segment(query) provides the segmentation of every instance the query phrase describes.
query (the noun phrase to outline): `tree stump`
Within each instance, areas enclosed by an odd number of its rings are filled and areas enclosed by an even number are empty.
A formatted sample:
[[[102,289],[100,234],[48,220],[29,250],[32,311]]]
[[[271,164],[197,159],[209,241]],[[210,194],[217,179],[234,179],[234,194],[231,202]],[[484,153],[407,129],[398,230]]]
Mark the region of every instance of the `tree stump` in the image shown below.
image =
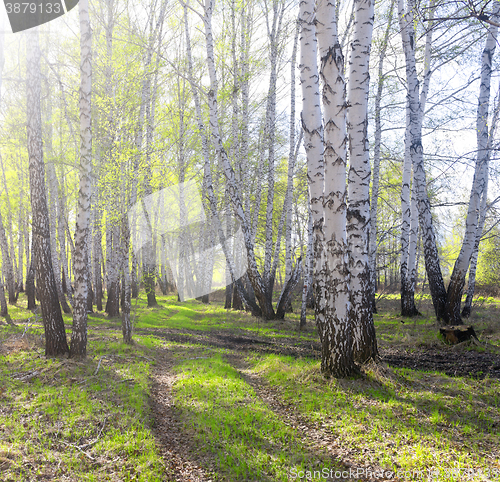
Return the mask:
[[[473,327],[470,325],[455,325],[453,326],[445,326],[440,328],[440,333],[443,337],[446,343],[454,345],[471,339],[473,338],[477,340],[478,339]]]

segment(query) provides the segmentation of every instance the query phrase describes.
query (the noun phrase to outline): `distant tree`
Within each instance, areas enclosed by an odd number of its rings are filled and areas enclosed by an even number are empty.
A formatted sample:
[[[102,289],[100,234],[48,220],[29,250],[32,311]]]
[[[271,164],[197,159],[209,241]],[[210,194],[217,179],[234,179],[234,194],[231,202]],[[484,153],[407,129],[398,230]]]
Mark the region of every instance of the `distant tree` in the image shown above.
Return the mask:
[[[0,247],[2,254],[2,271],[6,279],[7,289],[9,297],[9,303],[14,304],[17,299],[15,291],[15,286],[14,271],[11,257],[9,251],[9,247],[1,213],[0,214]],[[0,22],[0,105],[1,107],[2,84],[3,70],[5,61],[4,48],[4,33]],[[5,300],[2,285],[2,293],[0,296],[3,301]],[[3,171],[3,162],[0,151],[0,161]],[[3,309],[1,310],[5,312],[4,317],[7,313],[7,308]],[[0,284],[4,281],[0,279]]]

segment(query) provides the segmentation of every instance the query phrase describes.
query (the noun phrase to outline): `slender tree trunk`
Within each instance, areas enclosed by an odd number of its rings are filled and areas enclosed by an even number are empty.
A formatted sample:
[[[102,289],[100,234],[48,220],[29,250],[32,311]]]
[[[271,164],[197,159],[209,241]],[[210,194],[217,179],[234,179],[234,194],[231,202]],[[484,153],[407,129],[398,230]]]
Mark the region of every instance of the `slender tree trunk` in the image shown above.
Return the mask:
[[[15,304],[17,300],[14,271],[11,255],[5,230],[1,213],[0,214],[0,246],[2,254],[2,272],[6,279],[7,289],[10,304]],[[2,29],[0,32],[0,108],[1,106],[3,71],[5,61],[4,50],[4,33]],[[0,151],[0,162],[2,169],[5,189],[7,189],[7,185],[2,157]],[[5,317],[7,313],[7,308],[3,309],[2,306],[2,312],[5,311]],[[10,201],[8,204],[9,217],[10,215]],[[3,301],[5,298],[4,291],[1,296]],[[3,281],[0,276],[0,285]],[[21,230],[21,224],[18,229]],[[19,263],[22,264],[22,259]]]
[[[132,326],[130,318],[131,306],[130,268],[129,268],[130,232],[128,224],[128,218],[126,214],[123,217],[122,225],[123,237],[123,257],[124,261],[123,272],[123,282],[124,300],[122,308],[122,327],[123,341],[128,344],[132,344]]]
[[[377,357],[378,353],[373,319],[368,252],[368,244],[370,221],[370,195],[369,191],[370,177],[370,167],[367,129],[368,123],[369,60],[373,26],[374,0],[356,0],[354,31],[349,63],[349,107],[347,115],[348,123],[350,168],[349,173],[349,205],[347,215],[347,226],[350,255],[351,289],[352,310],[350,314],[353,331],[353,350],[355,360],[361,363]]]
[[[293,179],[294,169],[297,157],[297,149],[302,142],[303,134],[301,129],[299,140],[296,147],[295,130],[296,132],[296,105],[295,107],[296,89],[297,55],[299,27],[297,22],[295,33],[291,61],[290,84],[290,113],[289,136],[288,174],[287,183],[287,195],[289,192],[289,197],[285,201],[284,208],[286,212],[285,239],[285,280],[287,281],[291,274],[292,270],[292,203]]]
[[[387,25],[379,56],[378,73],[377,92],[375,98],[375,131],[374,146],[372,187],[370,213],[369,261],[370,273],[371,278],[370,282],[372,310],[376,314],[376,269],[377,247],[377,229],[379,186],[380,156],[382,137],[381,108],[381,103],[385,78],[384,73],[384,63],[387,51],[392,23],[395,0],[391,0],[387,20]]]
[[[485,47],[482,54],[482,64],[480,88],[478,103],[476,128],[478,149],[473,184],[471,190],[464,236],[460,253],[455,263],[447,291],[446,308],[449,324],[462,324],[460,312],[461,301],[466,275],[474,249],[479,229],[480,221],[481,198],[486,191],[488,174],[489,152],[489,139],[488,124],[490,89],[492,70],[492,61],[495,51],[497,39],[498,27],[490,24]],[[500,3],[496,5],[496,11],[498,11]]]
[[[106,285],[107,291],[107,301],[105,310],[109,317],[115,317],[119,316],[119,309],[120,305],[119,294],[120,283],[119,280],[118,259],[118,255],[117,251],[120,247],[119,227],[115,225],[115,222],[108,222],[106,229],[106,252],[107,260],[106,264],[107,268],[106,272],[107,276],[107,281]]]
[[[61,178],[58,191],[58,210],[57,233],[60,249],[59,253],[61,258],[61,265],[62,269],[61,276],[62,280],[61,285],[65,287],[65,290],[71,303],[73,298],[73,291],[69,271],[68,257],[66,251],[66,226],[67,224],[65,212],[65,205],[66,199],[63,181]]]
[[[298,154],[298,150],[302,141],[303,134],[302,129],[297,146],[295,146],[295,81],[296,63],[298,39],[298,25],[297,25],[292,54],[291,92],[290,139],[287,180],[287,186],[285,194],[285,199],[277,232],[273,263],[268,282],[270,291],[273,291],[275,277],[278,265],[282,234],[286,218],[285,247],[286,254],[285,273],[286,271],[285,282],[281,288],[280,298],[285,304],[287,310],[292,310],[291,297],[294,286],[289,286],[292,277],[291,226],[293,181],[295,166]],[[279,315],[277,311],[277,318],[283,318],[285,313],[280,310]],[[282,298],[285,292],[288,294],[286,299]]]
[[[48,210],[45,189],[45,180],[42,144],[41,113],[40,103],[41,87],[40,54],[38,35],[38,28],[36,27],[27,32],[27,131],[31,200],[33,219],[33,257],[36,264],[37,290],[40,299],[42,316],[44,324],[46,345],[45,350],[46,356],[55,356],[65,354],[69,352],[64,324],[58,299],[55,278],[52,266]]]
[[[417,192],[415,178],[412,185],[410,201],[410,184],[412,168],[412,157],[411,148],[412,137],[411,129],[415,127],[410,123],[416,120],[411,115],[412,107],[407,98],[406,114],[405,151],[401,197],[402,217],[401,250],[401,263],[400,267],[401,283],[401,315],[411,317],[419,314],[414,302],[414,292],[415,286],[413,277],[417,235],[416,230],[418,229],[416,196]],[[421,132],[425,107],[431,75],[432,24],[430,24],[426,35],[424,58],[424,79],[419,101],[419,113],[418,120],[420,124],[419,128]],[[429,14],[432,18],[434,9],[434,2],[431,0]]]
[[[56,221],[58,217],[57,214],[57,196],[58,192],[56,175],[53,161],[47,162],[47,168],[49,203],[50,233],[52,258],[53,268],[54,270],[59,301],[64,312],[65,313],[71,313],[71,310],[66,300],[63,290],[62,281],[59,275],[60,271],[59,263],[59,259],[57,251],[57,240]],[[50,128],[46,144],[50,154],[51,144],[49,138],[52,134]],[[49,106],[49,112],[51,110]]]
[[[0,163],[2,168],[2,172],[6,197],[7,211],[7,227],[8,240],[7,242],[7,236],[4,230],[3,237],[5,237],[5,247],[4,256],[6,276],[7,288],[9,300],[9,304],[15,304],[17,300],[15,277],[15,272],[17,271],[14,246],[13,241],[13,234],[12,211],[10,200],[8,185],[5,173],[5,169],[3,161],[0,153]],[[0,71],[0,78],[2,75]]]
[[[8,315],[8,306],[6,301],[4,287],[3,280],[0,279],[0,316],[5,317],[9,316]]]
[[[80,136],[81,140],[79,178],[80,176],[80,184],[75,236],[74,264],[75,281],[73,323],[70,357],[85,357],[87,341],[87,301],[90,276],[89,255],[89,241],[92,185],[91,181],[92,171],[92,141],[91,108],[92,66],[92,39],[88,0],[79,0],[80,40],[81,59],[80,68],[81,72],[80,93]]]
[[[300,321],[299,328],[302,329],[306,326],[306,315],[308,296],[312,290],[312,286],[313,250],[313,230],[312,217],[309,209],[308,222],[308,229],[307,246],[305,264],[304,283],[302,293],[302,299]]]
[[[468,318],[471,314],[472,304],[475,288],[476,274],[480,240],[482,235],[486,216],[486,204],[488,188],[488,176],[486,176],[484,190],[481,197],[480,215],[476,233],[476,237],[473,251],[470,262],[469,271],[467,293],[466,299],[461,313],[462,317]]]
[[[265,143],[267,148],[268,156],[267,189],[265,243],[265,254],[264,261],[263,280],[269,292],[273,293],[274,277],[271,266],[273,251],[273,217],[274,205],[275,161],[276,119],[276,100],[277,76],[279,45],[281,33],[281,27],[284,9],[284,5],[277,0],[272,1],[273,8],[272,25],[269,24],[269,15],[266,13],[266,21],[270,52],[270,66],[271,70],[267,97],[266,116],[266,121],[264,133]]]
[[[439,257],[427,190],[426,175],[424,167],[422,136],[422,117],[423,113],[419,97],[419,82],[417,74],[415,55],[416,41],[414,26],[414,0],[408,0],[407,12],[404,7],[404,0],[398,0],[398,13],[406,65],[406,75],[408,87],[407,96],[407,103],[409,110],[409,121],[410,153],[412,161],[416,194],[423,245],[426,269],[432,299],[437,319],[447,325],[448,317],[445,309],[446,297],[446,292],[440,266]]]
[[[219,121],[217,105],[217,81],[211,20],[214,6],[214,0],[209,0],[206,5],[204,18],[207,56],[207,61],[210,79],[210,90],[208,94],[209,109],[210,115],[210,124],[213,142],[215,149],[221,160],[225,175],[228,183],[230,196],[235,214],[240,222],[247,252],[248,270],[247,272],[256,296],[263,317],[270,320],[275,318],[275,314],[272,303],[272,296],[258,271],[251,232],[244,211],[240,193],[238,189],[235,174],[223,145],[219,129]]]
[[[101,222],[102,218],[99,206],[99,189],[97,185],[95,191],[96,199],[95,197],[93,232],[93,251],[94,261],[93,265],[94,271],[95,300],[96,308],[99,312],[103,310],[102,302],[103,296],[102,278],[101,269],[102,241],[102,226]]]
[[[10,256],[8,242],[6,234],[3,223],[3,218],[0,212],[0,245],[2,253],[2,271],[5,277],[7,286],[7,290],[9,297],[9,304],[15,304],[17,300],[15,290],[15,282],[14,273],[12,265],[12,261]]]
[[[27,309],[33,311],[36,307],[35,284],[35,269],[33,265],[33,261],[32,261],[27,272],[26,285],[27,305]]]
[[[16,299],[19,292],[24,292],[23,281],[23,252],[24,244],[23,239],[24,235],[23,224],[23,217],[24,210],[21,202],[18,220],[18,265],[17,280],[16,284],[17,286]]]

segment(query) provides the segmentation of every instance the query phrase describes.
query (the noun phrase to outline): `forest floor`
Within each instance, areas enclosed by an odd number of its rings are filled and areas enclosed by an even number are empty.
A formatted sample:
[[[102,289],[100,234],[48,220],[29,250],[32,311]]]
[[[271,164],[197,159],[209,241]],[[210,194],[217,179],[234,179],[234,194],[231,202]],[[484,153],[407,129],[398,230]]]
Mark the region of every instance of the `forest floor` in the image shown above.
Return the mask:
[[[319,370],[319,342],[311,315],[304,331],[298,331],[298,313],[287,314],[285,320],[264,323],[243,312],[226,311],[218,301],[205,306],[196,301],[178,303],[174,297],[158,296],[160,307],[148,309],[143,298],[133,302],[134,346],[122,344],[120,320],[96,313],[89,316],[89,342],[87,360],[47,359],[43,356],[43,330],[39,319],[23,308],[25,300],[10,308],[9,324],[0,325],[0,480],[5,481],[133,481],[205,481],[374,480],[500,480],[500,301],[478,298],[471,320],[482,344],[445,345],[439,337],[427,296],[419,298],[419,309],[424,315],[407,321],[398,314],[398,297],[386,295],[378,299],[379,314],[375,316],[381,363],[364,365],[361,376],[346,380],[324,379]],[[70,316],[66,316],[68,335],[71,331]]]

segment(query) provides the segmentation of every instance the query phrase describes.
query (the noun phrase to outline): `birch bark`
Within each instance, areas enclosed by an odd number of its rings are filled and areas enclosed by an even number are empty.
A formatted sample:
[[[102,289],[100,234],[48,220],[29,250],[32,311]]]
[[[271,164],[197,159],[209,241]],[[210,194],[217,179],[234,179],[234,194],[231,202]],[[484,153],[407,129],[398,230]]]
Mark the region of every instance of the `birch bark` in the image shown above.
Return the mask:
[[[88,260],[92,185],[91,181],[92,171],[92,140],[91,109],[92,67],[92,35],[89,12],[89,0],[80,0],[79,5],[80,37],[80,50],[81,54],[80,67],[80,136],[81,140],[79,173],[80,181],[75,235],[74,266],[75,277],[73,323],[70,354],[71,357],[85,357],[87,341],[87,302],[90,273]]]
[[[55,356],[65,354],[69,352],[64,324],[58,299],[55,279],[52,264],[48,211],[45,187],[45,173],[43,157],[40,98],[41,96],[41,78],[38,28],[36,27],[27,32],[27,133],[32,214],[33,236],[33,256],[36,267],[37,289],[40,301],[46,341],[45,352],[46,356]]]
[[[322,346],[321,371],[329,376],[342,377],[350,375],[357,370],[353,359],[352,328],[349,317],[350,305],[346,226],[346,110],[343,56],[338,38],[335,2],[327,0],[319,4],[317,18],[313,0],[300,2],[299,21],[301,28],[300,40],[301,48],[300,68],[303,99],[302,122],[308,167],[308,179],[314,242],[314,267],[315,317]],[[323,82],[324,140],[319,88],[319,75],[317,65],[317,40],[319,45],[321,64],[320,76]]]
[[[309,213],[308,216],[307,245],[305,263],[304,283],[302,291],[302,296],[301,311],[299,327],[302,330],[306,324],[306,315],[308,295],[311,289],[313,278],[312,279],[313,269],[313,231],[312,216],[310,210],[308,209]]]
[[[449,324],[462,324],[460,313],[461,301],[466,275],[474,249],[478,231],[481,209],[481,197],[486,191],[488,174],[489,152],[489,138],[488,125],[490,90],[492,70],[492,62],[496,47],[498,29],[497,25],[489,25],[488,34],[482,56],[480,88],[478,103],[476,127],[477,139],[477,154],[473,184],[471,190],[465,228],[465,233],[462,243],[461,250],[454,266],[447,292],[446,307]],[[500,6],[500,3],[496,1],[496,12]]]
[[[417,207],[415,197],[417,193],[414,185],[410,201],[410,185],[412,169],[411,140],[411,107],[407,99],[406,116],[405,149],[401,198],[402,217],[401,240],[401,261],[400,265],[401,283],[401,315],[411,317],[419,314],[414,301],[414,281],[412,277],[415,267],[415,259],[417,235],[416,211]],[[428,27],[425,44],[423,85],[420,93],[419,106],[419,118],[421,131],[429,85],[432,72],[431,67],[431,54],[433,27],[432,22]],[[431,1],[429,15],[433,18],[434,1]]]
[[[426,177],[424,166],[422,139],[422,111],[419,96],[420,91],[415,58],[416,41],[414,28],[415,16],[415,7],[414,0],[407,0],[407,8],[405,12],[404,0],[398,0],[398,13],[406,65],[407,91],[407,104],[409,111],[409,134],[410,154],[413,166],[415,189],[419,215],[419,220],[422,233],[426,270],[433,303],[437,319],[443,321],[446,325],[447,317],[445,309],[446,297],[446,292],[439,262],[439,257],[427,190]]]
[[[352,310],[350,314],[353,333],[353,347],[355,359],[362,363],[378,355],[372,309],[368,252],[368,243],[370,223],[370,165],[367,127],[368,123],[369,61],[374,15],[374,0],[356,0],[353,40],[350,47],[348,100],[349,104],[347,115],[349,142],[349,158],[350,162],[348,186],[348,194],[349,204],[347,212],[347,227],[350,256],[351,290]]]
[[[266,225],[265,259],[264,260],[263,280],[267,287],[267,291],[273,292],[274,278],[271,266],[273,251],[272,247],[273,243],[273,221],[274,199],[275,153],[276,127],[276,98],[278,57],[284,6],[279,0],[272,0],[272,26],[269,22],[269,12],[266,12],[266,21],[270,53],[270,69],[271,67],[267,100],[265,134],[265,138],[268,155],[267,162],[268,166],[267,179]],[[267,2],[265,2],[266,8],[267,11]]]

